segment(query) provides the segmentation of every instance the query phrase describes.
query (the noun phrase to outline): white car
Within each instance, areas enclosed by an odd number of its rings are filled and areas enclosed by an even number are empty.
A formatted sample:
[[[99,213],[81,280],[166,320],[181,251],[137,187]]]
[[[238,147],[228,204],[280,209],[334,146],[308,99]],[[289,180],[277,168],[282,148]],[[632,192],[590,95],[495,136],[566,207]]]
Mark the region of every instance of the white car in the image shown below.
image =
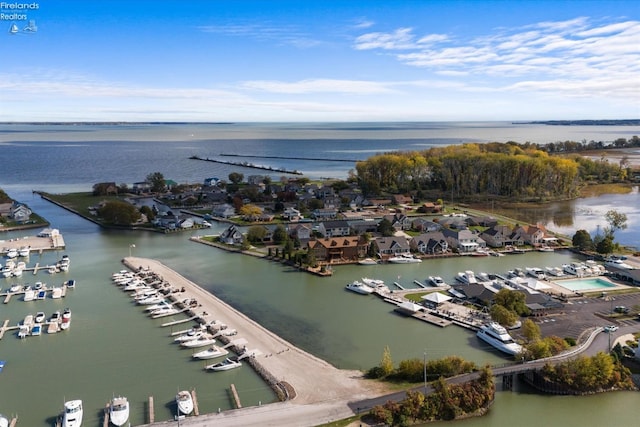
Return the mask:
[[[609,325],[604,327],[604,332],[608,332],[609,333],[614,332],[618,330],[618,326],[614,325]]]

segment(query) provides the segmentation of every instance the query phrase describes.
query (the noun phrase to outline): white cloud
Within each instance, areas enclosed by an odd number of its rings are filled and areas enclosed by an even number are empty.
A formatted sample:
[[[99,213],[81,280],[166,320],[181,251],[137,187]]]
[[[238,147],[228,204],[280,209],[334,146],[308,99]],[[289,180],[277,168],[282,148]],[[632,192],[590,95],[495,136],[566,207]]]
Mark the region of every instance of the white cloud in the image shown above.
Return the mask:
[[[384,83],[371,81],[349,80],[321,79],[309,79],[295,82],[271,81],[248,81],[241,84],[244,88],[276,93],[296,94],[315,93],[342,93],[363,95],[389,93],[394,92],[389,86]]]

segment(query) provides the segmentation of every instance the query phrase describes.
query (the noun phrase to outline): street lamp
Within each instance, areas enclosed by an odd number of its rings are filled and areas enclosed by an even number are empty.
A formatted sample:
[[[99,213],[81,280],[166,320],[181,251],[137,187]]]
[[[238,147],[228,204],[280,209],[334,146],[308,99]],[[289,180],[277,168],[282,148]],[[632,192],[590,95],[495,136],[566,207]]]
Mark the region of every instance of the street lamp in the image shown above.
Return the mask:
[[[426,366],[426,349],[424,352],[423,369],[424,367],[424,387],[425,397],[427,393],[427,376],[426,371],[427,373]]]
[[[130,244],[129,247],[129,257],[132,257],[132,249],[136,247],[135,244]]]

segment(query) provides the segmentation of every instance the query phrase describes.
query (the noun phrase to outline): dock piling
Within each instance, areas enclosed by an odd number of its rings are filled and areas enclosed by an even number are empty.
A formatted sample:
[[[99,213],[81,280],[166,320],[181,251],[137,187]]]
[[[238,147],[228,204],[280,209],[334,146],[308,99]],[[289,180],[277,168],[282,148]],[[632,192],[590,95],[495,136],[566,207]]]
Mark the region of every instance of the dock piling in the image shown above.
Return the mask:
[[[230,386],[232,395],[237,409],[241,409],[242,407],[236,388],[234,384],[231,384]]]
[[[151,424],[155,422],[154,405],[154,398],[153,396],[149,396],[148,401],[148,422]]]
[[[199,415],[198,401],[195,389],[194,388],[191,392],[194,408],[194,415],[197,416]]]

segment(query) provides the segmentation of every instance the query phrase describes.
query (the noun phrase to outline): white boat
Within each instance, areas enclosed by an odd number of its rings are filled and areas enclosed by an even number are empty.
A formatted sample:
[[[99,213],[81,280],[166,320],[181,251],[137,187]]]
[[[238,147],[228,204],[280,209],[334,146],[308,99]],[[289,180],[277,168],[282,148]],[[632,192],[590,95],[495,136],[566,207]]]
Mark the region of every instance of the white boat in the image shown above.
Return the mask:
[[[9,290],[10,293],[14,293],[18,292],[22,290],[22,285],[18,284],[11,286]]]
[[[192,357],[198,359],[211,359],[227,355],[228,351],[213,345],[207,349],[193,354]]]
[[[8,278],[12,276],[14,267],[15,266],[12,262],[11,265],[8,261],[2,268],[0,271],[0,273],[4,278]]]
[[[587,269],[586,265],[578,262],[573,262],[569,264],[563,264],[562,268],[565,273],[577,276],[577,277],[581,277],[589,275],[590,270]]]
[[[37,323],[41,323],[45,321],[46,316],[44,312],[40,311],[38,312],[37,312],[34,318],[34,321]]]
[[[70,265],[70,259],[68,255],[63,255],[61,259],[58,263],[58,267],[60,271],[65,272],[69,271]]]
[[[163,301],[165,297],[164,296],[160,294],[155,294],[157,295],[151,295],[144,298],[136,301],[137,304],[142,305],[152,305],[157,304]]]
[[[553,276],[557,277],[561,277],[565,275],[565,274],[562,269],[563,268],[557,267],[546,267],[545,270],[547,274]]]
[[[66,330],[70,327],[71,319],[71,311],[69,308],[65,308],[62,314],[61,319],[60,327],[62,330]]]
[[[401,264],[414,263],[421,263],[422,261],[421,259],[417,258],[410,254],[400,254],[402,255],[392,257],[387,260],[391,263]]]
[[[554,249],[546,245],[543,245],[537,248],[537,250],[541,252],[554,252]]]
[[[25,291],[23,298],[24,301],[31,301],[35,300],[37,295],[35,290],[34,290],[30,288],[26,290]]]
[[[116,426],[123,426],[127,421],[129,417],[129,403],[127,398],[122,396],[118,397],[115,397],[111,399],[109,407],[109,419],[111,423]]]
[[[530,276],[540,280],[544,280],[546,277],[544,272],[541,268],[535,267],[529,267],[525,268],[526,273]]]
[[[18,256],[23,257],[28,257],[30,254],[30,246],[24,246],[18,249]]]
[[[54,299],[58,299],[62,298],[63,293],[63,289],[60,287],[53,287],[51,290],[51,298]]]
[[[26,315],[22,322],[22,325],[25,326],[32,326],[34,322],[34,319],[32,314],[27,314],[29,315]]]
[[[168,302],[164,300],[160,302],[159,303],[147,306],[146,306],[144,310],[148,312],[153,312],[160,309],[167,307],[172,307],[172,304]]]
[[[457,280],[462,283],[468,285],[472,284],[476,284],[478,283],[475,277],[475,276],[474,272],[470,270],[467,270],[463,272],[459,272],[456,277],[456,281]]]
[[[49,274],[54,274],[58,272],[58,270],[56,266],[54,265],[50,266],[49,266],[48,270],[47,270]]]
[[[346,289],[360,294],[365,295],[373,293],[374,289],[371,287],[363,283],[358,281],[354,281],[346,285]]]
[[[0,427],[9,427],[9,421],[4,415],[0,414]]]
[[[177,314],[181,311],[171,306],[166,307],[162,308],[152,311],[150,315],[152,318],[156,318],[167,317],[172,315]]]
[[[380,279],[373,279],[366,277],[361,277],[361,282],[373,288],[382,287],[382,286],[386,286],[384,281]]]
[[[65,402],[64,406],[64,410],[62,418],[62,427],[80,427],[82,423],[83,413],[82,400],[72,400]]]
[[[227,358],[225,360],[218,363],[206,366],[206,370],[219,371],[223,371],[233,369],[242,366],[242,363],[235,359]]]
[[[193,328],[184,334],[177,336],[174,340],[174,342],[179,343],[190,341],[203,336],[207,334],[206,330],[198,328]]]
[[[378,261],[372,258],[366,258],[359,261],[358,262],[359,265],[377,265],[378,263]]]
[[[516,355],[522,352],[522,346],[516,343],[503,326],[495,322],[491,322],[482,326],[477,333],[478,337],[500,351],[512,355]]]
[[[31,327],[27,325],[20,325],[19,328],[18,335],[17,333],[18,338],[24,338],[28,336],[31,330]]]
[[[55,311],[52,315],[49,320],[49,323],[58,323],[62,320],[61,319],[60,311]]]
[[[15,248],[11,248],[7,250],[5,254],[6,257],[11,259],[12,258],[16,258],[18,255],[18,250]]]
[[[446,287],[447,285],[443,279],[441,277],[437,276],[429,276],[427,282],[428,285],[436,287]]]
[[[180,346],[187,348],[194,348],[212,345],[216,344],[216,340],[210,335],[206,334],[191,340],[180,342]]]
[[[605,262],[605,265],[608,266],[616,267],[622,269],[632,269],[634,268],[630,265],[626,263],[621,259],[617,258],[613,259],[610,259]]]
[[[12,276],[15,277],[21,277],[23,274],[24,269],[26,269],[26,263],[23,261],[19,261],[15,266],[12,271]]]
[[[178,392],[175,399],[176,401],[178,411],[178,415],[183,414],[188,415],[192,412],[194,408],[193,401],[190,391],[183,390]]]
[[[592,272],[595,275],[603,275],[607,272],[605,268],[602,264],[598,264],[596,261],[592,260],[588,260],[584,262]]]

